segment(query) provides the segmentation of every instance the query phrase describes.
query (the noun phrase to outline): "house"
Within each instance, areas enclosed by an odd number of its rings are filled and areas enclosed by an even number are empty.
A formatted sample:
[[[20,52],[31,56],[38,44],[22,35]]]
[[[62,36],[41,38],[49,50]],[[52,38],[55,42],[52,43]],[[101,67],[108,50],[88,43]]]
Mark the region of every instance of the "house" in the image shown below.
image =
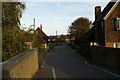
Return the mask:
[[[86,41],[91,43],[91,45],[103,46],[108,47],[120,48],[120,0],[116,0],[116,1],[111,0],[103,10],[102,12],[101,10],[101,6],[96,6],[95,9],[95,21],[93,22],[93,26],[85,35],[81,37],[81,41]]]
[[[42,48],[48,50],[49,49],[48,44],[48,39],[49,37],[43,32],[42,28],[42,24],[39,25],[41,26],[36,29],[37,35],[38,44],[39,46],[37,47]]]
[[[55,36],[56,35],[51,35],[50,37],[49,35],[49,40],[48,41],[52,43],[56,43],[55,42],[60,40],[62,35],[57,35]],[[66,39],[66,35],[63,35],[65,37]]]
[[[59,37],[55,36],[49,36],[49,40],[47,40],[51,43],[55,43],[57,38]]]

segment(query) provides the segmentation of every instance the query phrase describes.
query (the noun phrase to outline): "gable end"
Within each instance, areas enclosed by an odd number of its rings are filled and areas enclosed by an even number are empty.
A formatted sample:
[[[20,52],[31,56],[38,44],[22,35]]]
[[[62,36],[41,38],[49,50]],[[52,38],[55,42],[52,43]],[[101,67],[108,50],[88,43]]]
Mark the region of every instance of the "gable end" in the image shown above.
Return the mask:
[[[120,2],[120,0],[118,0],[113,6],[103,19],[106,20],[107,20],[107,19],[117,6]]]

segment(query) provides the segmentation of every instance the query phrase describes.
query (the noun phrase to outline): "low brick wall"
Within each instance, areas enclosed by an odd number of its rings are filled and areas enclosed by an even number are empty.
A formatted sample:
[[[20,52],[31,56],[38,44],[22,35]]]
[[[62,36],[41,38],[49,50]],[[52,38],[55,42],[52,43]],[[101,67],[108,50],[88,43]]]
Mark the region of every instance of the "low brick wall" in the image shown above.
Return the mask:
[[[25,52],[18,55],[4,62],[3,61],[2,77],[5,78],[30,78],[28,79],[32,78],[33,78],[33,77],[37,71],[38,69],[38,49],[34,48],[32,49],[31,49],[27,51],[25,51]]]
[[[91,57],[94,62],[102,64],[106,66],[108,66],[115,69],[120,71],[120,49],[118,48],[114,48],[102,47],[92,46],[91,49]]]
[[[91,52],[90,47],[90,43],[80,43],[79,46],[79,54],[84,57],[88,59],[91,59]]]

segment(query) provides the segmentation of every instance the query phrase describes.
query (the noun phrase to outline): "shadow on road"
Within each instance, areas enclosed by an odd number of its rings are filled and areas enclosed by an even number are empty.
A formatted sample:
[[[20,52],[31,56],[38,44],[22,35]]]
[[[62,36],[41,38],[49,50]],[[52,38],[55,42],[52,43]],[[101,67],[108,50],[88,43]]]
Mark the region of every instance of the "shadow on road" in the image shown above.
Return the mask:
[[[116,78],[116,77],[112,75],[101,70],[97,69],[93,67],[91,67],[85,64],[85,61],[76,54],[76,52],[69,47],[65,45],[61,45],[63,46],[57,46],[51,51],[49,53],[47,56],[47,57],[43,66],[38,72],[37,74],[37,78]],[[41,59],[40,57],[39,59]]]

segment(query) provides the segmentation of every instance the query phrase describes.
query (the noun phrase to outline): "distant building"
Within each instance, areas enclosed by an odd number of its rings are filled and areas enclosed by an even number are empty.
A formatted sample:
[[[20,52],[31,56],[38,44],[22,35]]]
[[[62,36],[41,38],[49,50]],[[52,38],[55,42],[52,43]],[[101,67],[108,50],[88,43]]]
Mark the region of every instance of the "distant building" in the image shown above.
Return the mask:
[[[91,45],[104,46],[109,47],[120,48],[120,0],[116,0],[116,2],[113,2],[113,0],[111,0],[107,5],[101,13],[101,8],[100,6],[96,6],[95,9],[95,21],[93,22],[93,26],[85,35],[81,37],[81,41],[86,42],[91,42]]]
[[[69,35],[59,35],[55,36],[53,35],[54,36],[49,36],[49,40],[47,41],[51,42],[55,42],[57,38],[59,40],[60,40],[62,36],[64,36],[65,40],[63,41],[67,41],[66,42],[71,40],[75,40],[75,38],[73,37],[67,36]]]
[[[55,42],[58,37],[56,36],[49,36],[49,40],[47,40],[51,43],[55,43]]]

